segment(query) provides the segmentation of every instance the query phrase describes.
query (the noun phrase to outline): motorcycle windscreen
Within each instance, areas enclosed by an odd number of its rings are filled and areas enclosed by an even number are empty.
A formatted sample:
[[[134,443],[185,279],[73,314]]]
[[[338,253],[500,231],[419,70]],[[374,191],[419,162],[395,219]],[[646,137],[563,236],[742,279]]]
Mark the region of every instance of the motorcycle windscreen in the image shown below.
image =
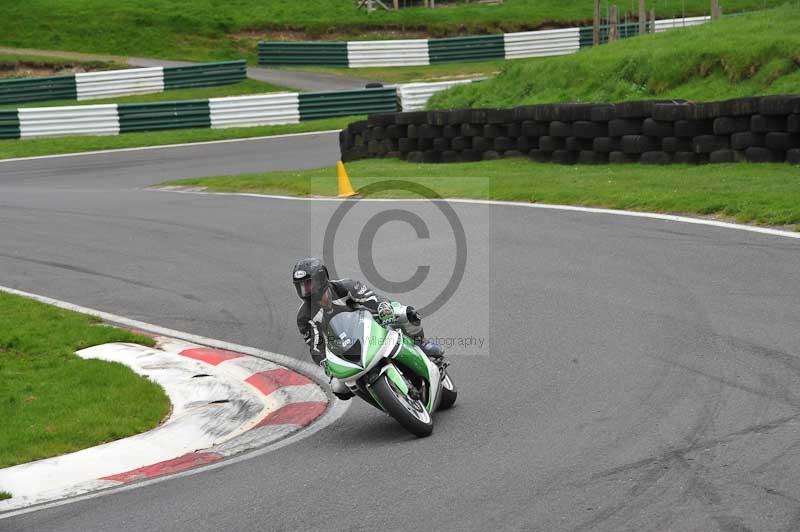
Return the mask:
[[[328,349],[335,355],[347,361],[360,365],[362,360],[362,342],[366,340],[364,331],[370,331],[371,325],[366,320],[372,321],[370,313],[364,310],[356,312],[347,312],[338,314],[331,318],[327,325],[326,336]]]

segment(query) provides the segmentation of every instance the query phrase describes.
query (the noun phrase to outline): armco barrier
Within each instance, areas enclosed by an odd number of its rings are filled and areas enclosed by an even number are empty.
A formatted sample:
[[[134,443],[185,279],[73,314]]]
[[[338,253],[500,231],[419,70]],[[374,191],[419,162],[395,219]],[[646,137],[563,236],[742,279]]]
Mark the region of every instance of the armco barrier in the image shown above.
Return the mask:
[[[339,135],[343,160],[385,157],[396,157],[415,162],[456,162],[527,156],[534,160],[568,164],[585,164],[639,162],[647,164],[749,162],[787,162],[800,165],[800,95],[741,98],[718,102],[641,101],[612,104],[558,104],[525,106],[512,109],[466,109],[447,111],[426,111],[372,115],[367,120],[351,124]]]
[[[120,133],[124,133],[140,131],[150,131],[193,128],[210,128],[211,124],[208,100],[190,100],[188,101],[139,104],[125,104],[119,105],[119,115]]]
[[[423,109],[432,95],[437,92],[447,89],[460,84],[471,83],[473,80],[456,80],[432,83],[414,83],[399,85],[397,88],[400,105],[402,111],[415,111]]]
[[[368,89],[348,91],[313,93],[299,93],[299,99],[300,119],[304,120],[372,113],[393,112],[398,110],[397,97],[397,89],[391,88]]]
[[[0,105],[51,100],[77,100],[77,94],[75,76],[52,77],[21,79],[0,81]]]
[[[348,50],[346,42],[260,42],[258,46],[259,64],[267,66],[282,65],[314,65],[348,67]]]
[[[117,105],[76,106],[37,108],[22,108],[18,110],[21,138],[68,135],[117,135],[120,131],[120,123],[117,112]]]
[[[350,67],[393,66],[408,66],[429,65],[428,41],[422,40],[391,40],[389,41],[353,41],[347,43],[347,56]]]
[[[203,64],[189,66],[164,68],[164,86],[166,90],[197,87],[214,86],[237,83],[246,79],[247,71],[246,62],[242,60],[224,62]]]
[[[221,98],[213,98],[209,100],[210,119],[212,128],[240,127],[300,123],[299,97],[297,93],[278,93],[262,95]]]
[[[513,59],[531,57],[563,55],[576,52],[579,48],[579,28],[570,28],[568,29],[550,30],[530,32],[510,33],[504,35],[505,59]]]
[[[638,24],[619,24],[617,28],[619,38],[623,39],[639,35],[639,28]],[[581,48],[593,47],[593,28],[589,27],[587,28],[580,28],[579,43]],[[599,36],[600,44],[606,44],[609,39],[609,26],[605,25],[599,27]],[[648,33],[650,31],[650,23],[646,25]]]
[[[136,104],[71,106],[67,107],[27,108],[0,112],[0,139],[8,138],[87,134],[112,135],[131,132],[191,128],[218,128],[297,123],[302,120],[361,114],[392,112],[398,111],[398,89],[394,87],[339,92],[305,93],[279,93],[200,100]]]
[[[259,54],[259,64],[267,66],[294,65],[313,65],[349,67],[354,68],[384,66],[419,65],[457,61],[474,61],[492,59],[515,59],[519,58],[564,55],[592,45],[592,27],[585,27],[477,36],[436,39],[336,42],[260,42],[258,46]],[[684,19],[670,19],[656,21],[655,28],[656,32],[702,24],[711,17],[693,17]],[[638,24],[622,24],[617,27],[620,39],[638,35]],[[608,41],[608,27],[604,25],[601,29],[601,44]]]
[[[711,16],[701,16],[697,17],[679,18],[658,20],[655,22],[656,32],[660,32],[672,29],[679,29],[703,24],[711,20]]]
[[[0,81],[0,105],[41,101],[64,100],[84,100],[160,92],[171,89],[232,84],[246,79],[246,64],[244,60],[165,68],[159,67],[83,73],[67,76],[34,78]]]
[[[504,39],[502,34],[494,35],[432,39],[428,41],[430,64],[461,61],[471,61],[495,59],[503,59],[505,56]]]
[[[75,75],[77,91],[77,97],[78,101],[91,99],[117,97],[117,96],[163,92],[164,88],[164,69],[160,67],[101,72],[79,73]]]
[[[19,123],[18,112],[15,108],[14,110],[0,110],[0,139],[16,139],[20,137],[20,130]]]

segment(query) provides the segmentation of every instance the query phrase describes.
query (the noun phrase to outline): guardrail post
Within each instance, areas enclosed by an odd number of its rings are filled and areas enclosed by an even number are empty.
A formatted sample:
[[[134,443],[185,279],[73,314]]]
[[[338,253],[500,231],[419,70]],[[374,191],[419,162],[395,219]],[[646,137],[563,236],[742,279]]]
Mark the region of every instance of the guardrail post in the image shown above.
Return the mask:
[[[646,26],[647,18],[645,4],[645,0],[639,0],[639,9],[638,20],[639,34],[642,35],[646,33]]]
[[[613,4],[610,8],[610,15],[608,35],[608,41],[610,42],[618,40],[619,34],[618,36],[617,15],[617,6]]]
[[[721,16],[721,9],[720,7],[719,0],[711,0],[711,19],[714,20],[719,19]]]
[[[593,38],[592,45],[597,47],[600,43],[600,0],[595,0],[594,3],[593,33]]]

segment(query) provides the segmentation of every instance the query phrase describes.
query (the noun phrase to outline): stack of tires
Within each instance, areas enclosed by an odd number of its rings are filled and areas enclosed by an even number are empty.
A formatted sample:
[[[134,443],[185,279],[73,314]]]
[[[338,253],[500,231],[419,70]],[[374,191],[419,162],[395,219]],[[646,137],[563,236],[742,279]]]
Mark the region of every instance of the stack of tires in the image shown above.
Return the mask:
[[[343,160],[383,157],[399,158],[414,162],[461,162],[525,156],[537,161],[565,164],[639,163],[648,164],[694,164],[748,161],[753,162],[787,162],[800,165],[800,95],[741,98],[719,102],[647,101],[612,104],[560,104],[525,106],[512,109],[471,109],[383,114],[370,116],[367,120],[351,124],[339,135]]]

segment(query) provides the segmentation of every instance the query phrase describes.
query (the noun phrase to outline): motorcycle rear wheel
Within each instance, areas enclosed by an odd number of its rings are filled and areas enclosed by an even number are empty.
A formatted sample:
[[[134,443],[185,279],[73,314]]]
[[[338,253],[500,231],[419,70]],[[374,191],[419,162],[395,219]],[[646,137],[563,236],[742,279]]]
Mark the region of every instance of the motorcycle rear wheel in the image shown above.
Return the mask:
[[[418,437],[429,436],[433,431],[433,419],[420,400],[410,398],[396,387],[386,375],[382,375],[371,387],[373,392],[379,399],[385,410],[407,430]]]

